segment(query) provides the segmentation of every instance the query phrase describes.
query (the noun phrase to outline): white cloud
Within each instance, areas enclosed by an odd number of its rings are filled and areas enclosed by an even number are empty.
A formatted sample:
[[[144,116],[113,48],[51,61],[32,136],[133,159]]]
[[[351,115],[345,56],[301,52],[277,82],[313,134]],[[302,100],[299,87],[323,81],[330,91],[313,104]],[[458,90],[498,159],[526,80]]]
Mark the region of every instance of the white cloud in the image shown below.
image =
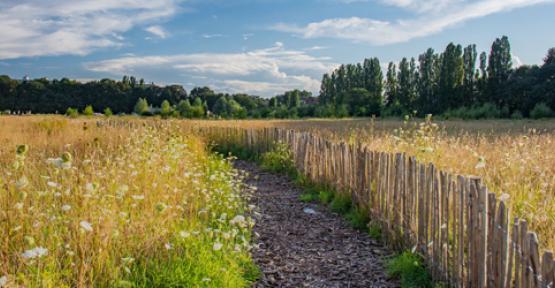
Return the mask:
[[[185,75],[192,80],[204,79],[205,81],[196,85],[209,85],[230,92],[240,92],[254,93],[267,96],[290,89],[305,89],[316,93],[319,88],[319,81],[315,79],[337,66],[327,57],[314,57],[305,51],[287,50],[281,42],[277,42],[273,47],[237,53],[206,53],[148,56],[131,56],[86,63],[85,68],[92,71],[120,76],[126,74],[133,74],[151,71],[165,71],[169,73]]]
[[[414,9],[419,12],[426,12],[415,18],[398,20],[393,22],[359,17],[326,19],[322,21],[309,23],[306,27],[280,23],[271,28],[275,30],[297,34],[304,38],[321,38],[325,37],[351,40],[355,42],[363,42],[378,45],[384,45],[405,42],[415,38],[423,37],[441,32],[445,29],[469,20],[532,5],[554,2],[554,0],[482,0],[471,2],[463,2],[456,0],[435,0],[437,8],[428,8],[426,1],[406,0],[383,0],[392,5]],[[447,3],[457,1],[457,5],[447,5],[442,7],[441,3]]]
[[[224,37],[224,35],[222,34],[203,34],[202,37],[207,39],[218,38]]]
[[[22,57],[69,54],[80,55],[89,54],[93,49],[121,46],[124,39],[122,34],[134,27],[147,24],[170,17],[179,11],[178,0],[52,0],[48,1],[40,0],[6,0],[0,4],[0,47],[0,59],[10,59]]]
[[[150,26],[145,29],[145,30],[155,36],[160,37],[158,38],[164,39],[168,37],[168,33],[166,32],[164,28],[158,25],[153,25],[155,26]]]

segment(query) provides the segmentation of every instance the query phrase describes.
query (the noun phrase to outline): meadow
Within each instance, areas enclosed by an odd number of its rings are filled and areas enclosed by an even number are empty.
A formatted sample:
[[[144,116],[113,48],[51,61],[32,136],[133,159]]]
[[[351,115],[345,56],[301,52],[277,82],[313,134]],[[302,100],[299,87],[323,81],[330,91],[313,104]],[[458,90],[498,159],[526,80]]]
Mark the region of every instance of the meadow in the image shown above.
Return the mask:
[[[197,121],[193,126],[209,126],[254,128],[275,127],[311,132],[339,142],[361,143],[374,151],[391,152],[404,152],[408,155],[416,156],[419,161],[433,163],[440,169],[454,174],[480,176],[487,187],[508,203],[513,218],[517,217],[528,220],[530,229],[538,233],[541,247],[555,251],[555,121],[549,120],[540,121],[520,120],[446,121],[436,121],[422,119],[384,120],[367,118],[358,119],[332,120],[328,119],[302,120],[291,120],[209,121]]]
[[[52,116],[35,116],[31,117],[0,117],[0,255],[0,287],[245,287],[258,273],[249,256],[251,229],[253,221],[247,214],[249,207],[242,191],[249,190],[241,183],[242,175],[232,168],[229,160],[209,152],[205,143],[198,137],[185,133],[173,123],[161,123],[157,125],[113,126],[96,125],[96,119],[70,119]]]
[[[106,118],[81,118],[71,119],[59,116],[0,117],[0,230],[5,232],[0,235],[0,278],[13,286],[74,287],[102,286],[127,287],[163,287],[169,283],[186,286],[215,287],[245,287],[256,278],[257,271],[249,255],[252,220],[248,216],[254,207],[247,205],[244,192],[249,190],[241,182],[242,176],[232,168],[229,160],[210,152],[211,144],[198,133],[199,128],[218,127],[265,128],[274,127],[311,132],[339,142],[360,143],[375,151],[400,152],[416,156],[419,161],[434,163],[439,169],[457,174],[480,176],[488,188],[508,204],[512,216],[528,220],[529,229],[538,233],[541,248],[555,250],[555,121],[502,120],[480,121],[433,121],[429,119],[382,120],[372,118],[337,120],[162,120],[155,118],[112,117],[107,123]]]

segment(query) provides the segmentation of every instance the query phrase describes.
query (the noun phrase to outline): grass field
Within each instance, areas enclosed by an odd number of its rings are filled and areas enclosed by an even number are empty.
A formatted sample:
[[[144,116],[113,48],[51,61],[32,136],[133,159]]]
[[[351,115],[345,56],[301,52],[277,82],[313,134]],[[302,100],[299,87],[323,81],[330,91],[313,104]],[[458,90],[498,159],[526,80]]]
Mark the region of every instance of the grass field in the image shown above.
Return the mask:
[[[338,141],[360,142],[377,151],[401,151],[416,156],[422,161],[435,163],[441,169],[455,173],[481,176],[489,188],[508,201],[512,215],[527,219],[530,229],[538,232],[542,248],[555,249],[555,121],[457,121],[435,122],[420,120],[375,120],[371,119],[286,121],[207,121],[177,120],[162,121],[150,119],[122,118],[137,124],[137,128],[97,127],[95,118],[70,119],[52,116],[0,117],[0,231],[8,231],[0,235],[0,277],[5,276],[13,285],[63,287],[84,286],[155,286],[164,283],[198,283],[207,287],[243,287],[256,275],[248,254],[251,221],[242,215],[249,209],[239,196],[240,178],[225,159],[209,154],[202,139],[190,134],[190,128],[202,126],[263,127],[281,127],[317,133]],[[143,126],[144,121],[156,124]]]
[[[357,119],[335,120],[317,120],[294,120],[257,121],[198,121],[194,125],[248,127],[277,127],[307,131],[323,135],[328,139],[353,143],[363,143],[375,151],[396,152],[405,152],[410,155],[414,155],[423,162],[431,162],[443,170],[464,175],[473,175],[482,177],[488,188],[506,200],[510,207],[512,217],[520,217],[528,220],[531,229],[538,233],[543,248],[555,250],[555,120],[537,121],[524,120],[446,121],[426,121],[421,119],[393,120]]]
[[[0,117],[0,249],[0,278],[6,287],[245,287],[257,274],[249,256],[250,228],[253,223],[245,214],[249,208],[239,194],[242,188],[241,178],[227,160],[209,153],[200,138],[180,132],[180,128],[168,122],[158,127],[121,128],[97,127],[93,120],[81,119],[69,120],[61,117],[36,116],[32,117]]]

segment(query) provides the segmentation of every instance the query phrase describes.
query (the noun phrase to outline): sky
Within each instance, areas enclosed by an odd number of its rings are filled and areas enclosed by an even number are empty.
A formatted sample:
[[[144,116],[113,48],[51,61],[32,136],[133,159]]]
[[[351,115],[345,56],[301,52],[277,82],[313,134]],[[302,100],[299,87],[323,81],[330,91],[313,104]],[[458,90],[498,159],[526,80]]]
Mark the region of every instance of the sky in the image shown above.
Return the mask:
[[[254,0],[0,0],[0,74],[20,79],[27,75],[32,78],[66,78],[88,81],[106,78],[121,79],[123,75],[132,75],[160,85],[179,84],[189,90],[197,86],[208,86],[220,92],[253,94],[268,97],[293,89],[304,89],[318,94],[322,74],[331,71],[340,64],[361,62],[364,58],[378,57],[384,67],[391,61],[397,62],[403,57],[416,57],[430,47],[439,52],[450,42],[466,45],[475,43],[479,51],[488,51],[495,38],[507,35],[511,43],[514,65],[540,64],[548,49],[555,46],[553,31],[555,24],[555,0]]]

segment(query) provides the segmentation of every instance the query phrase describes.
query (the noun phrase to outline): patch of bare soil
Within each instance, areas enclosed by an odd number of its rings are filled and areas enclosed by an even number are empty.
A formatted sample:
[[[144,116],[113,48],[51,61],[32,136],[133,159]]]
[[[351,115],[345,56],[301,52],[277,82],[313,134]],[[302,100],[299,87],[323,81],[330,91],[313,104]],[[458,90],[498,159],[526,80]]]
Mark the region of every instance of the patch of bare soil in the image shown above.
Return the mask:
[[[300,202],[299,195],[303,192],[297,187],[286,176],[269,173],[260,170],[255,164],[243,161],[235,161],[236,168],[248,172],[246,183],[257,188],[251,200],[252,204],[256,205],[259,213],[254,231],[259,236],[254,239],[253,257],[263,274],[253,287],[399,287],[399,282],[388,278],[384,270],[384,258],[391,253],[365,233],[354,229],[341,216],[331,212],[326,208],[313,204]]]

